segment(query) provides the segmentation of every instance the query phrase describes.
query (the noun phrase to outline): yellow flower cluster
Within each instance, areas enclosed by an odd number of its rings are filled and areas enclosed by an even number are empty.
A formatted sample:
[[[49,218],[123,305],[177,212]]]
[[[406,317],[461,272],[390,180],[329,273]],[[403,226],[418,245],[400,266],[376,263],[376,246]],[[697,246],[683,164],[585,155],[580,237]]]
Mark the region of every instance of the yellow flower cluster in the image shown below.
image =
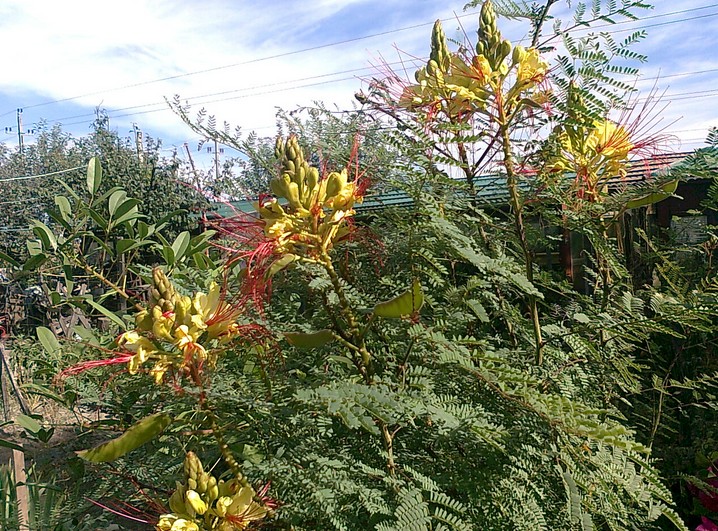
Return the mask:
[[[581,192],[586,195],[589,201],[600,201],[600,193],[610,179],[625,175],[629,155],[635,146],[631,141],[629,131],[621,125],[606,119],[593,121],[589,127],[568,127],[559,136],[559,152],[551,163],[551,169],[566,172],[574,172],[577,177],[577,183]]]
[[[347,171],[331,172],[324,178],[320,178],[317,168],[311,167],[305,159],[296,137],[292,136],[286,142],[278,138],[275,153],[283,166],[281,175],[271,180],[270,187],[276,198],[254,204],[264,224],[265,235],[276,243],[275,251],[282,255],[297,258],[320,250],[327,251],[341,238],[347,234],[348,230],[344,221],[354,214],[353,205],[362,200],[355,181],[349,181]],[[286,207],[282,206],[278,200],[286,201]]]
[[[150,372],[159,384],[169,369],[183,371],[206,362],[211,366],[216,362],[216,352],[211,348],[225,343],[236,337],[238,332],[237,313],[222,299],[219,286],[213,282],[207,294],[199,292],[192,297],[180,295],[159,267],[153,271],[153,285],[151,289],[150,306],[135,315],[136,328],[121,335],[118,339],[118,345],[133,354],[128,363],[129,374],[134,374],[148,361],[155,362]]]
[[[513,48],[509,40],[502,40],[493,23],[489,33],[496,37],[478,42],[476,55],[468,57],[448,52],[446,41],[440,22],[436,21],[432,36],[432,50],[429,62],[415,73],[417,84],[405,87],[399,101],[400,106],[411,110],[422,107],[435,111],[441,110],[453,118],[468,117],[471,113],[484,111],[491,97],[502,89],[510,73],[515,71],[513,84],[508,90],[504,99],[508,100],[533,87],[542,81],[548,70],[548,64],[534,48],[525,49],[519,45]],[[491,6],[487,2],[488,12],[482,14],[483,18],[495,19]]]
[[[201,462],[195,454],[191,452],[186,456],[184,468],[186,477],[185,483],[177,483],[177,488],[170,497],[169,504],[172,513],[162,515],[156,525],[157,531],[237,531],[246,529],[252,522],[264,519],[268,513],[267,508],[254,501],[255,493],[251,487],[236,480],[224,481],[218,480],[209,473],[204,471]]]

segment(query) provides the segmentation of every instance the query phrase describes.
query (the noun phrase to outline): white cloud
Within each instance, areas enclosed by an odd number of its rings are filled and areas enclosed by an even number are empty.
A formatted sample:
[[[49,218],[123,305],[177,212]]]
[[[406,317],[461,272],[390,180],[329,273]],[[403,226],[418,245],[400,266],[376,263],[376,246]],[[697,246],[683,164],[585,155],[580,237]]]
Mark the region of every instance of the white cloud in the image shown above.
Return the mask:
[[[455,6],[407,0],[320,0],[309,3],[296,0],[280,0],[270,3],[242,0],[208,0],[202,3],[169,0],[109,2],[38,0],[4,0],[0,6],[0,28],[4,42],[13,44],[13,51],[4,54],[0,94],[0,113],[24,106],[26,123],[45,118],[52,120],[87,113],[88,117],[62,120],[70,131],[85,131],[96,106],[101,105],[114,114],[113,124],[121,130],[134,121],[151,134],[175,143],[194,135],[162,105],[163,98],[179,94],[196,102],[227,121],[271,135],[276,105],[288,108],[321,100],[347,108],[362,79],[371,76],[370,64],[381,55],[389,61],[396,60],[394,45],[410,54],[427,54],[432,20],[462,14],[460,2]],[[648,38],[640,47],[650,55],[645,77],[653,79],[660,68],[663,75],[718,67],[710,52],[710,22],[718,18],[706,18],[704,22],[665,25],[650,29]],[[669,117],[683,115],[683,121],[673,128],[690,129],[718,120],[711,98],[696,100],[677,100],[667,113]],[[714,85],[715,76],[707,75],[697,78],[669,78],[672,91],[706,90]],[[607,28],[613,30],[652,24],[718,11],[710,9]],[[299,53],[292,52],[419,24],[426,26]],[[697,7],[690,0],[665,3],[646,15],[653,16]],[[461,18],[460,23],[471,39],[475,35],[476,16]],[[513,38],[521,38],[526,31],[511,21],[503,32]],[[446,22],[448,35],[459,38],[458,22]],[[74,97],[70,102],[39,106],[35,104]],[[162,78],[171,78],[161,82],[145,83]],[[650,85],[640,80],[639,89]]]

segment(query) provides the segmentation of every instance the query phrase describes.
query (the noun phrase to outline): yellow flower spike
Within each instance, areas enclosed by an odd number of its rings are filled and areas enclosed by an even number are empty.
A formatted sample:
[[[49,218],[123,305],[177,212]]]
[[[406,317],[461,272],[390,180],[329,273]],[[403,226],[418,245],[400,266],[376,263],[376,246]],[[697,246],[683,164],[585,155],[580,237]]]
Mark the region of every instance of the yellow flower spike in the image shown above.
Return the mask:
[[[137,355],[133,355],[128,362],[128,373],[131,375],[136,375],[142,362]]]
[[[183,324],[187,325],[191,323],[190,318],[192,306],[192,301],[189,296],[178,296],[175,303],[175,324]]]
[[[278,219],[285,216],[285,212],[283,208],[279,204],[276,198],[272,198],[271,200],[266,201],[260,206],[258,202],[253,203],[255,208],[263,219]]]
[[[187,355],[189,350],[194,350],[198,347],[204,349],[200,345],[196,343],[197,339],[201,332],[195,329],[191,329],[184,325],[180,325],[175,331],[175,337],[174,344]]]
[[[199,292],[195,294],[192,303],[192,307],[194,314],[200,316],[204,322],[205,322],[216,313],[220,304],[221,294],[219,285],[214,282],[212,282],[207,294]]]
[[[345,182],[343,186],[333,198],[331,205],[331,208],[335,210],[344,209],[351,209],[355,201],[355,182],[347,183]]]
[[[629,153],[634,146],[630,141],[630,136],[627,130],[623,126],[619,126],[610,120],[594,121],[594,129],[589,135],[587,141],[587,146],[597,154],[607,158],[620,159],[624,159],[628,157]]]
[[[171,510],[175,513],[180,513],[185,509],[184,500],[184,487],[178,482],[177,488],[169,498],[169,505]]]
[[[292,220],[287,217],[278,219],[267,221],[265,225],[265,235],[270,239],[278,240],[286,233],[290,233],[294,227]]]
[[[332,172],[327,176],[326,181],[326,187],[325,191],[326,195],[326,200],[331,201],[333,197],[340,193],[347,183],[348,178],[346,170],[342,170],[341,174],[337,172]]]

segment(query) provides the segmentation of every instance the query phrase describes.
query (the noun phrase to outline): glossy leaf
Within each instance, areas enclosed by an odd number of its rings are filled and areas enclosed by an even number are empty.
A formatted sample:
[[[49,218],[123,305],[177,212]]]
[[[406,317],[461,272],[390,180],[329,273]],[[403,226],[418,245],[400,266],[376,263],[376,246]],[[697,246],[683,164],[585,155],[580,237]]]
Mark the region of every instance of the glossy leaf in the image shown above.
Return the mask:
[[[77,452],[80,457],[88,461],[95,462],[110,462],[132,451],[146,443],[161,433],[171,422],[169,415],[162,413],[158,413],[144,418],[133,425],[124,433],[119,437],[91,449]]]
[[[374,309],[374,315],[386,318],[399,318],[409,316],[418,311],[423,306],[424,298],[419,280],[414,280],[411,289],[392,299],[377,304]]]
[[[41,327],[37,327],[36,332],[38,339],[43,347],[49,354],[53,354],[57,352],[61,347],[56,337],[52,331],[45,327],[39,326]]]
[[[86,302],[96,310],[101,313],[119,326],[123,330],[127,330],[127,324],[118,316],[100,304],[92,300],[87,299]]]
[[[95,195],[98,191],[100,187],[102,179],[102,169],[99,158],[93,156],[88,163],[87,174],[87,187],[90,194]]]
[[[57,195],[54,199],[57,206],[60,214],[63,220],[69,224],[72,219],[72,208],[70,203],[66,196]]]
[[[177,237],[172,244],[171,247],[174,253],[175,261],[181,260],[188,248],[191,239],[190,235],[188,231],[182,231]]]
[[[2,252],[0,252],[0,262],[4,262],[8,263],[14,267],[19,267],[20,263],[8,255]]]
[[[39,238],[43,246],[43,249],[48,250],[50,249],[55,250],[57,249],[57,242],[56,238],[54,234],[49,227],[43,223],[39,221],[35,220],[33,223],[32,230],[35,236]]]
[[[298,348],[303,348],[307,349],[314,348],[318,348],[330,342],[335,338],[333,334],[329,329],[325,329],[311,333],[285,333],[285,337],[290,344]]]
[[[123,190],[117,190],[109,197],[108,202],[108,210],[110,214],[110,218],[113,218],[119,206],[124,203],[127,198],[127,193]]]

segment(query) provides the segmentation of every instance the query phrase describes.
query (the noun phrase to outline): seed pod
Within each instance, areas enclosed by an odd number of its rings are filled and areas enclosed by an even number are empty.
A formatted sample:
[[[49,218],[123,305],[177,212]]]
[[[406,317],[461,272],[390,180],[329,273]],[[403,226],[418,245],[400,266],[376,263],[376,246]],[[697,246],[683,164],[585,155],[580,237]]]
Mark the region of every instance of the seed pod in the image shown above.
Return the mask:
[[[161,433],[171,422],[171,417],[163,413],[158,413],[144,418],[136,423],[120,436],[114,439],[89,450],[79,451],[78,455],[84,459],[93,462],[110,462],[128,453],[142,445]]]
[[[281,160],[284,152],[284,141],[281,137],[277,137],[276,141],[275,142],[275,148],[274,153],[275,157],[277,160]]]

